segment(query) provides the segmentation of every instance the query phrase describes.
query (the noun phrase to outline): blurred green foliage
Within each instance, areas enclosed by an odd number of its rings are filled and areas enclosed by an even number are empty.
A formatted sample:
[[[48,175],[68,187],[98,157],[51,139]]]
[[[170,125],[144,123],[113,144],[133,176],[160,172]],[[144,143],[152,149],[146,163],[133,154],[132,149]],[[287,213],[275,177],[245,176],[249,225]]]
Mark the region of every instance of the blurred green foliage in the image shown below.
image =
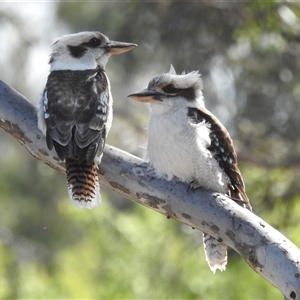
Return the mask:
[[[107,67],[114,97],[114,123],[107,142],[141,157],[145,151],[140,147],[146,140],[147,108],[127,99],[127,95],[146,86],[153,76],[166,71],[172,62],[178,72],[199,69],[202,75],[207,107],[213,111],[227,127],[235,140],[240,166],[255,213],[282,232],[297,245],[300,245],[299,230],[300,224],[300,179],[299,104],[300,86],[299,82],[300,60],[300,4],[277,1],[220,2],[213,1],[183,2],[111,1],[107,2],[66,2],[52,3],[49,7],[47,21],[53,11],[52,24],[42,30],[45,17],[39,26],[28,25],[31,18],[22,18],[9,7],[0,6],[0,23],[2,29],[15,34],[5,38],[0,28],[0,39],[14,45],[0,57],[0,78],[31,98],[37,98],[43,87],[37,85],[34,92],[26,80],[34,70],[26,68],[30,54],[36,43],[47,42],[47,49],[51,45],[47,37],[56,33],[62,34],[86,30],[99,30],[114,40],[138,43],[139,47],[121,56],[113,57]],[[90,211],[80,210],[73,206],[68,198],[65,178],[30,156],[17,142],[1,131],[0,136],[0,258],[0,299],[64,299],[248,299],[281,299],[280,293],[258,275],[233,251],[229,251],[229,262],[226,272],[213,275],[205,262],[201,233],[130,202],[102,187],[103,204],[100,208]],[[18,4],[24,12],[29,4],[24,4]],[[35,9],[26,13],[34,19]],[[38,62],[35,68],[43,66]],[[35,51],[33,58],[39,57]]]

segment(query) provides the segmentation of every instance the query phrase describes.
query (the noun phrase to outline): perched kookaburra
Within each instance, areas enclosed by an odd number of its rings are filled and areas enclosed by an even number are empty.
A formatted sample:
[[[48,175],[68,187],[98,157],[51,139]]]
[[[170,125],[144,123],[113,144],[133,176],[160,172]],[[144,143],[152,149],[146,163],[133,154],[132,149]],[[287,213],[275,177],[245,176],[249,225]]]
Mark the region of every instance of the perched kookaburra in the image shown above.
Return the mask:
[[[50,73],[38,109],[38,126],[46,137],[47,146],[50,150],[54,147],[59,158],[66,161],[66,168],[69,197],[76,206],[84,208],[92,208],[100,204],[101,200],[97,172],[97,166],[101,160],[106,138],[112,123],[112,99],[109,80],[104,69],[111,54],[119,54],[130,50],[136,46],[135,44],[110,41],[106,36],[99,32],[80,32],[80,33],[65,35],[57,39],[52,46],[52,52],[50,60]]]
[[[187,74],[177,75],[172,65],[169,73],[160,75],[152,79],[146,89],[128,96],[138,101],[150,103],[151,109],[151,114],[148,126],[148,143],[147,148],[150,165],[160,177],[164,176],[169,180],[176,176],[180,181],[190,183],[191,188],[203,187],[213,191],[226,194],[239,203],[251,210],[250,204],[246,194],[243,180],[237,165],[237,158],[233,143],[228,132],[218,119],[209,111],[205,107],[202,91],[202,82],[200,78],[200,74],[196,71]],[[227,247],[209,235],[203,234],[204,245],[207,261],[213,273],[218,269],[224,272],[227,261]]]

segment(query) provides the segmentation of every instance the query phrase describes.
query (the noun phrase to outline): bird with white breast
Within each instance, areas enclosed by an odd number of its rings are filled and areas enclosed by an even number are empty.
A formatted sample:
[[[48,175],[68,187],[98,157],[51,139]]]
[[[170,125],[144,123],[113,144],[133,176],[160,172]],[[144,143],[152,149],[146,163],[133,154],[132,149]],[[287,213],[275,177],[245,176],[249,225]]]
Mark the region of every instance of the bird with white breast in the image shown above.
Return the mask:
[[[59,159],[66,162],[67,181],[69,196],[75,205],[82,208],[92,208],[101,204],[101,200],[97,171],[97,167],[101,160],[107,135],[110,129],[112,121],[112,107],[113,101],[110,89],[110,83],[105,71],[106,64],[111,54],[119,54],[129,51],[138,45],[134,44],[112,41],[100,32],[94,31],[87,31],[61,36],[52,46],[52,52],[50,60],[50,73],[37,110],[39,128],[46,137],[47,146],[50,150],[54,147]]]
[[[206,109],[202,92],[202,82],[199,72],[195,71],[185,74],[177,75],[172,65],[169,72],[155,77],[150,81],[146,89],[128,96],[137,101],[150,103],[151,111],[148,127],[148,138],[147,149],[150,167],[154,169],[157,175],[171,181],[175,176],[180,181],[189,183],[190,188],[197,188],[202,187],[212,191],[226,194],[241,205],[250,210],[251,206],[246,193],[242,176],[237,164],[237,157],[232,140],[227,130],[222,124],[210,111]],[[207,261],[211,270],[214,272],[218,269],[224,272],[227,262],[227,248],[225,244],[203,232],[204,247]]]

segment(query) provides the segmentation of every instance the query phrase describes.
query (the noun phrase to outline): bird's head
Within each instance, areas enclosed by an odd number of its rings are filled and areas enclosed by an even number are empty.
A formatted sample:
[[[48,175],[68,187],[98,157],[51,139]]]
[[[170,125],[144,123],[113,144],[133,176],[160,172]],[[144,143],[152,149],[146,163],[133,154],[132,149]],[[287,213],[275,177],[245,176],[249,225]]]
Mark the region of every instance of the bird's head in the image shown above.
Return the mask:
[[[183,107],[199,107],[204,106],[204,102],[202,92],[202,81],[199,72],[195,71],[185,74],[177,75],[173,66],[171,65],[170,72],[154,77],[149,83],[147,88],[141,91],[131,94],[128,96],[137,101],[152,104],[152,108],[160,106],[164,107],[164,111],[169,109]]]
[[[89,32],[81,32],[62,36],[56,40],[52,47],[52,52],[50,60],[51,71],[60,70],[83,70],[94,69],[99,66],[104,68],[111,54],[120,54],[129,51],[138,45],[135,44],[112,41],[107,37],[101,33],[96,31]]]

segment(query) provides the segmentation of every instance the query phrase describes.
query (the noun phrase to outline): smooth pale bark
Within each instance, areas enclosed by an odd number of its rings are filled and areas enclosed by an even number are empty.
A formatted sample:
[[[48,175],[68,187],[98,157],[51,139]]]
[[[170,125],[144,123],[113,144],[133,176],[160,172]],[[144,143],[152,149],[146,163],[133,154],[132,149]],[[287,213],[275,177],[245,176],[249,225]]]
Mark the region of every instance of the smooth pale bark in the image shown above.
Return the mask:
[[[224,195],[217,194],[201,189],[187,192],[187,185],[175,180],[169,182],[158,178],[147,172],[147,163],[136,157],[107,144],[99,171],[100,184],[131,200],[165,215],[171,218],[223,240],[227,245],[237,251],[255,271],[280,290],[286,299],[300,299],[300,250],[284,236],[250,211],[246,210]],[[60,172],[65,172],[64,163],[60,161],[54,151],[49,151],[46,146],[45,140],[37,126],[37,120],[34,107],[20,94],[1,81],[0,82],[0,126],[17,140],[35,157]]]

